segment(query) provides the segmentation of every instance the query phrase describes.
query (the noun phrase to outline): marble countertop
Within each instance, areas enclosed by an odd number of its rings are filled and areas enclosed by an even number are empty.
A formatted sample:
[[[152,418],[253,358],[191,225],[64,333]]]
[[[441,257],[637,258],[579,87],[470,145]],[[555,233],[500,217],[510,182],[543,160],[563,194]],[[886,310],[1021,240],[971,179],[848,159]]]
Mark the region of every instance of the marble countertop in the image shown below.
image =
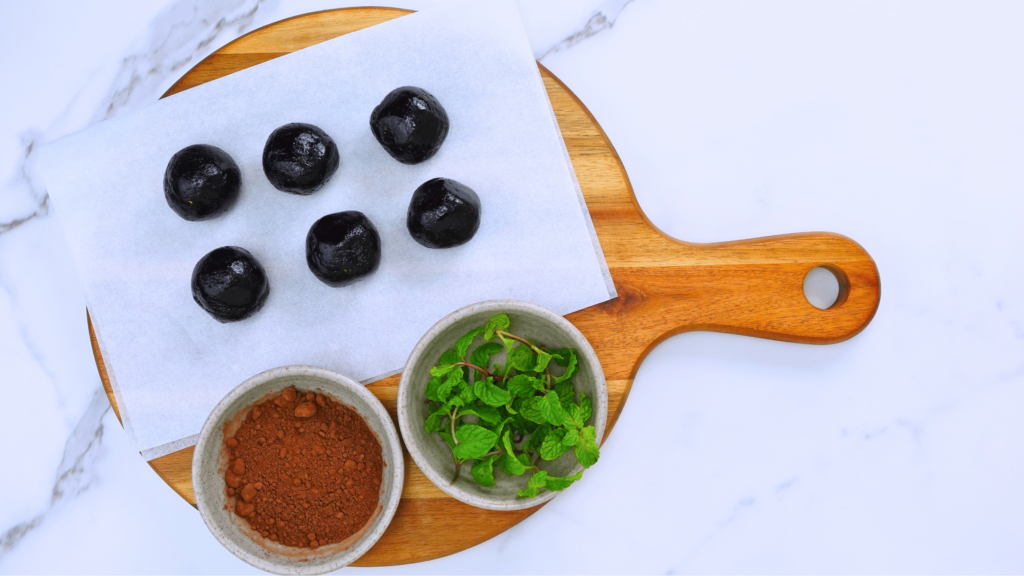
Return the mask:
[[[642,364],[618,423],[588,478],[503,535],[462,553],[420,564],[382,569],[345,568],[345,573],[851,573],[1021,573],[1024,567],[1024,356],[1024,36],[1019,33],[1022,3],[885,2],[837,3],[640,0],[518,0],[536,56],[578,95],[605,129],[625,164],[640,204],[657,227],[680,239],[711,242],[803,231],[831,230],[854,238],[875,257],[885,288],[876,318],[860,335],[839,345],[809,346],[710,333],[687,333],[662,342]],[[34,165],[37,145],[152,101],[210,51],[246,32],[287,16],[362,3],[315,0],[196,0],[59,2],[48,0],[0,5],[0,65],[6,88],[0,95],[0,457],[0,573],[254,573],[214,541],[195,510],[170,490],[131,448],[104,396],[89,347],[82,294],[66,244]],[[437,3],[423,0],[382,4],[421,9]]]

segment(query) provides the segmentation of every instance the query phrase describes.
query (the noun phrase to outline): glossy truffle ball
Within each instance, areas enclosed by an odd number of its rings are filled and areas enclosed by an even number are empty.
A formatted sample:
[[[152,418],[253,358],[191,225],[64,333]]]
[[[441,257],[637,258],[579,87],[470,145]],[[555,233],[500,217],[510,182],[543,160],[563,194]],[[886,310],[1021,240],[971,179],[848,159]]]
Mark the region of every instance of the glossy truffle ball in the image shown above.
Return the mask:
[[[315,276],[329,286],[337,287],[349,285],[372,273],[379,268],[381,257],[381,241],[376,227],[363,213],[356,211],[344,211],[322,217],[311,226],[306,238],[306,258],[309,268]]]
[[[215,249],[200,259],[193,270],[192,279],[192,291],[195,301],[214,318],[223,323],[245,319],[251,316],[263,307],[269,293],[269,286],[265,271],[258,261],[246,250],[239,247],[227,246]]]
[[[423,246],[430,248],[449,248],[463,244],[471,240],[479,228],[481,213],[480,199],[472,189],[454,180],[443,178],[435,178],[421,185],[414,193],[407,212],[407,227],[412,237]]]
[[[164,180],[164,191],[166,200],[171,209],[186,220],[195,221],[210,219],[226,212],[236,201],[239,195],[241,180],[240,169],[231,157],[221,149],[210,145],[200,144],[186,147],[172,156],[165,171]]]
[[[416,164],[424,161],[435,155],[445,140],[449,129],[449,121],[446,111],[435,97],[421,88],[407,86],[396,89],[387,95],[383,100],[372,112],[370,119],[371,130],[378,141],[391,156],[400,162],[407,164]]]
[[[323,187],[337,170],[340,160],[337,146],[331,137],[318,127],[302,123],[291,123],[280,127],[272,132],[265,145],[262,162],[265,174],[273,186],[282,191],[302,195],[311,194]]]

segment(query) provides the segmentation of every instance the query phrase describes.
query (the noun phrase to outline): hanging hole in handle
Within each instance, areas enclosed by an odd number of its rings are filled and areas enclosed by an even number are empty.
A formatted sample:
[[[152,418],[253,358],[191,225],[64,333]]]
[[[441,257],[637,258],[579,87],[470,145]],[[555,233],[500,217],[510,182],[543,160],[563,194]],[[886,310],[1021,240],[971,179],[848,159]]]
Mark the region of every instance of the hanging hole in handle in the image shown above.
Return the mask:
[[[850,287],[848,278],[843,270],[836,265],[826,264],[811,269],[806,275],[804,281],[804,294],[809,303],[820,309],[829,309],[838,307],[845,302],[849,294]]]

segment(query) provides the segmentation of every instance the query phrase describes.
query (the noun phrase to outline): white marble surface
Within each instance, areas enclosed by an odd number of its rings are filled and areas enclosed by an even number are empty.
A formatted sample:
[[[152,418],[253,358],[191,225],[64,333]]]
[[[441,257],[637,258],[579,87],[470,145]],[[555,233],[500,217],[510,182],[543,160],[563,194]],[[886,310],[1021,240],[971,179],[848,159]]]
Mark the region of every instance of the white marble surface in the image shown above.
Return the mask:
[[[715,241],[811,230],[839,231],[859,241],[877,261],[885,287],[879,312],[867,330],[845,344],[817,347],[714,334],[684,334],[664,342],[646,359],[600,462],[577,486],[507,533],[470,550],[432,562],[386,569],[345,569],[350,573],[583,573],[756,572],[1019,573],[1024,571],[1024,197],[1024,5],[1017,3],[863,2],[859,3],[581,0],[554,3],[519,1],[536,55],[586,103],[614,142],[645,211],[659,228],[684,240]],[[166,487],[131,448],[103,396],[89,349],[82,296],[64,240],[34,171],[34,145],[151,101],[204,55],[248,30],[291,15],[359,2],[245,0],[44,2],[0,3],[0,251],[0,495],[0,573],[254,573],[216,544],[194,510]],[[421,9],[434,1],[395,3]]]

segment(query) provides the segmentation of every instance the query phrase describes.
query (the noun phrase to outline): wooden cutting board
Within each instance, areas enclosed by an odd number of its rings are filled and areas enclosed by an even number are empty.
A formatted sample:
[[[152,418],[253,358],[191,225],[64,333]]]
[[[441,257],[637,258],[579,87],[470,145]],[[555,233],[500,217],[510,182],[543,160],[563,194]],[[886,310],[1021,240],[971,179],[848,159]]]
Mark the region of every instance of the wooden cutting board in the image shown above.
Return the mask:
[[[880,301],[880,280],[874,261],[855,241],[833,233],[806,233],[710,244],[695,244],[672,239],[655,228],[640,209],[620,159],[598,123],[574,94],[541,64],[540,70],[617,290],[618,298],[566,316],[589,340],[602,363],[608,383],[610,433],[626,399],[640,363],[650,350],[669,336],[692,330],[718,331],[809,344],[834,344],[856,335],[871,321]],[[468,548],[505,531],[539,509],[500,512],[477,509],[448,497],[427,480],[406,452],[406,475],[400,508],[384,536],[355,566],[378,566],[402,564],[439,558]],[[351,8],[312,13],[284,20],[255,31],[224,46],[185,74],[164,96],[174,94],[243,69],[332,38],[408,14],[405,10],[381,8]],[[195,504],[191,478],[192,447],[149,462],[159,476],[190,503]],[[840,296],[829,310],[819,310],[807,301],[802,290],[805,275],[816,266],[828,267],[840,281]],[[399,374],[368,385],[397,422],[396,407]],[[118,412],[91,322],[89,326],[97,367],[114,411]]]

